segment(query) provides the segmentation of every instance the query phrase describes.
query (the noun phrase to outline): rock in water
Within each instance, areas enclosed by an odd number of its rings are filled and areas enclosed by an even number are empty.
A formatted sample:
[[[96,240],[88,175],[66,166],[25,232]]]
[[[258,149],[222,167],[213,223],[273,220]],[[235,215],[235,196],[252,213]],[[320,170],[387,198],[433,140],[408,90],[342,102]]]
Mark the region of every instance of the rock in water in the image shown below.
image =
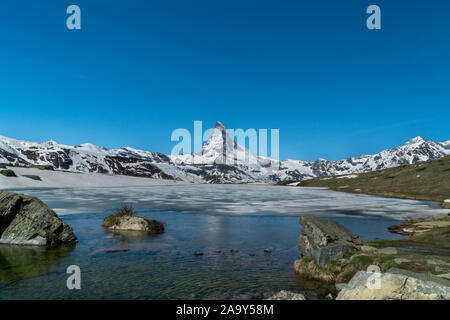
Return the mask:
[[[154,233],[163,233],[165,229],[164,224],[158,221],[149,219],[148,218],[128,215],[118,213],[114,213],[107,216],[104,220],[103,227],[111,230],[126,231],[144,231]]]
[[[289,291],[283,290],[278,293],[268,298],[267,300],[306,300],[305,296],[303,294],[291,292]]]
[[[303,226],[301,234],[298,241],[297,248],[298,251],[302,257],[307,257],[314,258],[319,265],[322,266],[329,262],[342,258],[345,255],[355,253],[364,242],[357,235],[338,223],[330,220],[325,220],[312,216],[302,216],[300,222]]]
[[[369,273],[359,270],[351,280],[338,294],[337,300],[450,300],[450,287],[442,282],[442,279],[439,279],[435,282],[430,275],[430,279],[418,279],[423,278],[423,274],[417,274],[410,272],[406,274],[388,272],[380,275],[379,282],[379,286],[368,286],[369,278],[374,276],[374,273]]]
[[[21,194],[17,194],[3,191],[0,191],[0,243],[5,244],[28,245],[35,245],[51,247],[55,247],[63,245],[75,245],[78,241],[71,227],[60,219],[54,211],[47,207],[43,202],[36,198]]]

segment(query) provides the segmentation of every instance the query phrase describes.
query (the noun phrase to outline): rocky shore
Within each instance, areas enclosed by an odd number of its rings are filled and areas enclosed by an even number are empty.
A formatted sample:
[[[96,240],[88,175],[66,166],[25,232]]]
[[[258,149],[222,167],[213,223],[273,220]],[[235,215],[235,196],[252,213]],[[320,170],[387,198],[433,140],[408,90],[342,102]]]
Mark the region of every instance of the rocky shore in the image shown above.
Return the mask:
[[[365,242],[349,230],[337,223],[310,216],[303,216],[300,221],[303,226],[298,243],[298,251],[303,258],[294,262],[295,273],[301,277],[320,281],[330,284],[335,284],[338,300],[380,299],[421,300],[450,299],[450,216],[445,214],[429,218],[411,221],[395,226],[390,227],[390,231],[408,235],[408,238],[396,240],[382,240],[370,242]],[[377,286],[370,286],[370,281],[376,279]]]

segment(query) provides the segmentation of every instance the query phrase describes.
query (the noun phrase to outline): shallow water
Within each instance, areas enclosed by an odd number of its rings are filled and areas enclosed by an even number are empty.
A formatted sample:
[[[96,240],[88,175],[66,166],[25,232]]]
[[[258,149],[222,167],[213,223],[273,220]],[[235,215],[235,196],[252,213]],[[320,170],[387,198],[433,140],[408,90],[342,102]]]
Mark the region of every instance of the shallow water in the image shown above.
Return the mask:
[[[221,186],[189,185],[161,187],[112,189],[21,190],[23,192],[40,198],[59,213],[64,220],[72,226],[80,242],[74,249],[47,250],[38,248],[0,247],[0,298],[7,299],[210,299],[263,298],[281,289],[299,291],[310,285],[296,278],[293,272],[293,262],[297,259],[296,244],[301,229],[298,216],[308,213],[329,217],[343,224],[367,240],[377,238],[399,238],[396,234],[389,233],[386,228],[396,222],[391,218],[394,213],[401,216],[435,212],[437,208],[433,203],[337,193],[325,190],[264,186]],[[163,235],[150,236],[132,232],[118,233],[106,232],[101,226],[103,219],[110,211],[124,203],[134,203],[140,215],[160,220],[166,224],[166,231]],[[81,290],[67,290],[66,285],[66,267],[74,264],[80,266],[82,273]],[[105,250],[125,249],[130,251],[115,253],[105,253]],[[273,250],[271,254],[264,254],[265,247]],[[199,250],[205,254],[200,257],[193,255]],[[238,253],[231,254],[230,249],[239,249]]]

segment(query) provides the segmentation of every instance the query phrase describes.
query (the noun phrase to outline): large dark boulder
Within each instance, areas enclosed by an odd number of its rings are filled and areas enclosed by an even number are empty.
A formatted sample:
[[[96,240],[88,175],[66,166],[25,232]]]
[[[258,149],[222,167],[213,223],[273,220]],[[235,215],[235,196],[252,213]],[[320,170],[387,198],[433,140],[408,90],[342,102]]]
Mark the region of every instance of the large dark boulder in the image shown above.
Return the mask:
[[[0,244],[33,245],[52,247],[57,247],[63,245],[75,245],[78,241],[71,227],[60,219],[54,211],[47,207],[43,202],[36,198],[21,194],[17,194],[4,191],[0,191]]]
[[[348,254],[352,254],[358,251],[360,246],[364,244],[363,240],[361,239],[354,233],[335,221],[319,219],[315,216],[301,216],[300,222],[303,227],[297,245],[297,249],[301,256],[313,258],[320,266],[322,266],[331,261],[337,260]]]

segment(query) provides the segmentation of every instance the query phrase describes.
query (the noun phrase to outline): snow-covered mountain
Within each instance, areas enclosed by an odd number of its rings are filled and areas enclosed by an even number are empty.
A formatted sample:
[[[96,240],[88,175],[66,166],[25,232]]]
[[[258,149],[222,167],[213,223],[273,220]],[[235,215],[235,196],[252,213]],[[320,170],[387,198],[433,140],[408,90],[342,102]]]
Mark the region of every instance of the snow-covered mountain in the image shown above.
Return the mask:
[[[0,136],[0,162],[23,166],[43,165],[52,167],[56,170],[63,170],[77,172],[92,172],[164,179],[180,180],[193,182],[206,183],[275,182],[282,180],[302,180],[319,176],[359,173],[442,158],[450,153],[450,140],[442,143],[424,141],[421,137],[417,137],[396,148],[384,150],[377,154],[337,161],[329,161],[322,159],[310,162],[289,159],[278,161],[256,155],[230,138],[225,127],[219,121],[199,153],[174,156],[160,153],[137,150],[132,148],[108,149],[87,143],[75,146],[61,145],[54,141],[39,143],[18,140]]]

